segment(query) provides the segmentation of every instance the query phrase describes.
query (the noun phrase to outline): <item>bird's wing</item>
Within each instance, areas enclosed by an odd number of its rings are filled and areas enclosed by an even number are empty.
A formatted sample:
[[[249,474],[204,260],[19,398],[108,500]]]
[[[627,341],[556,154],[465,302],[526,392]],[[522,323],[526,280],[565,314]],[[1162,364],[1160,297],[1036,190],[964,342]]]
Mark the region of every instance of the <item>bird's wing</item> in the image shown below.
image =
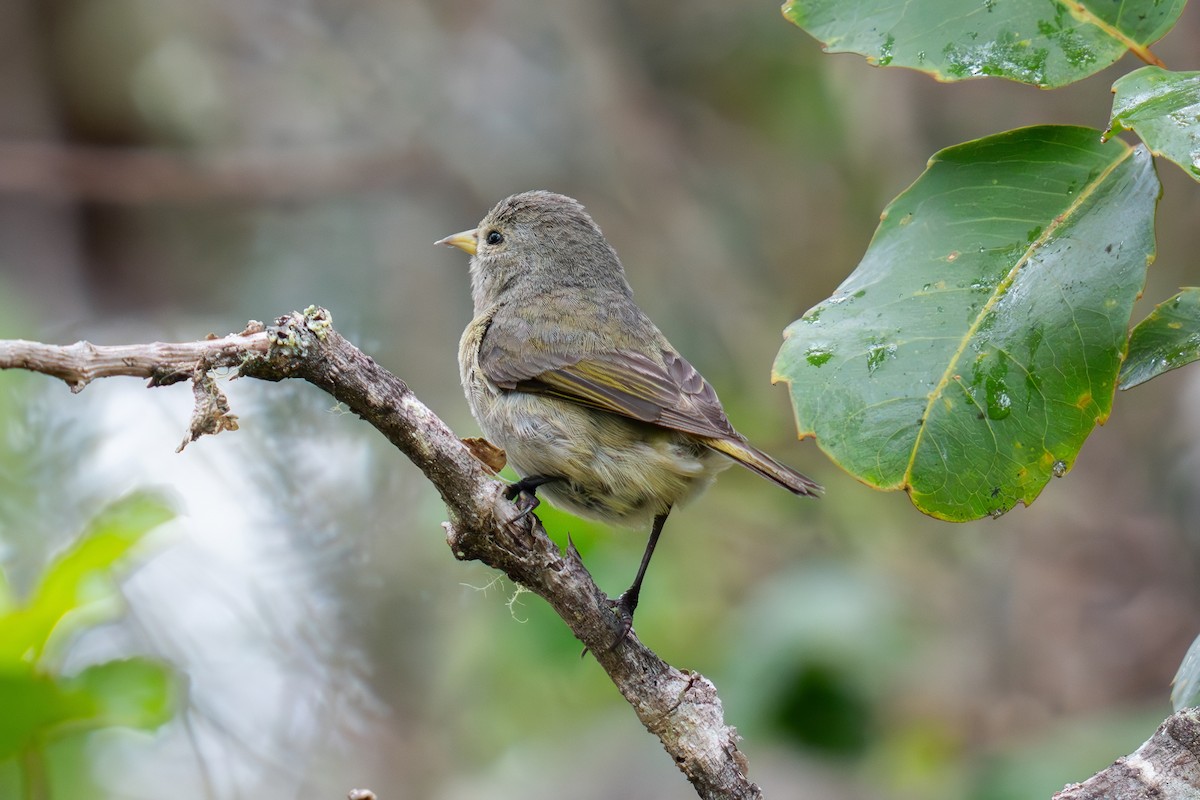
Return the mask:
[[[487,378],[502,389],[548,395],[645,422],[706,437],[741,439],[727,419],[714,390],[692,365],[676,353],[661,349],[662,362],[640,353],[621,349],[594,352],[578,357],[541,349],[538,355],[515,358],[509,349],[503,346],[506,336],[489,336],[490,330],[481,343],[479,364]]]

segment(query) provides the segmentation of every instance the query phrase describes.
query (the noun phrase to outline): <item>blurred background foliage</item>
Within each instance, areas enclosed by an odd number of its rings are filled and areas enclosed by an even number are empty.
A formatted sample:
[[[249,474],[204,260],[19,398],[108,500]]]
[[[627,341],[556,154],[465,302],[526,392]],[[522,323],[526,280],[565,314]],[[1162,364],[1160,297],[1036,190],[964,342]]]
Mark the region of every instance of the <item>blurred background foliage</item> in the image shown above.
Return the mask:
[[[766,380],[784,327],[826,296],[858,262],[885,203],[912,181],[936,149],[1022,124],[1107,124],[1111,83],[1131,61],[1054,93],[992,80],[942,86],[909,71],[872,69],[856,56],[831,57],[782,17],[776,4],[414,0],[7,0],[0,11],[0,337],[108,343],[194,338],[316,303],[331,309],[336,326],[400,376],[463,436],[476,433],[457,383],[457,339],[471,312],[464,258],[431,242],[474,224],[493,203],[512,192],[545,187],[581,198],[622,256],[641,305],[718,388],[733,421],[758,444],[827,484],[820,502],[802,502],[737,470],[673,520],[643,594],[638,634],[669,661],[715,679],[759,783],[776,796],[998,800],[1044,796],[1136,747],[1168,712],[1168,681],[1199,626],[1200,379],[1183,369],[1118,398],[1111,422],[1089,439],[1069,477],[1053,482],[1036,504],[996,520],[954,526],[921,517],[903,497],[870,493],[795,439],[785,392]],[[49,378],[0,372],[0,566],[22,597],[100,508],[137,486],[165,487],[179,515],[121,584],[127,613],[79,634],[60,669],[65,677],[134,654],[170,662],[187,693],[172,721],[151,734],[114,729],[78,738],[78,760],[46,776],[53,797],[73,797],[82,771],[96,796],[206,798],[321,798],[369,785],[382,797],[693,797],[692,790],[547,607],[479,566],[454,562],[443,543],[437,494],[368,428],[307,386],[228,384],[243,429],[173,452],[187,422],[190,393],[110,379],[74,396]],[[1167,168],[1150,298],[1194,280],[1200,197],[1187,177]],[[546,511],[545,525],[562,543],[569,532],[602,586],[618,592],[632,576],[645,539]],[[1194,4],[1155,51],[1174,68],[1193,66],[1200,14]]]
[[[38,798],[65,791],[74,796],[97,794],[90,782],[89,759],[78,738],[91,730],[115,727],[155,729],[171,718],[178,692],[173,671],[166,664],[142,658],[117,659],[88,665],[72,675],[63,675],[71,645],[84,629],[120,616],[121,604],[112,575],[149,532],[173,516],[164,504],[152,496],[132,494],[103,509],[69,547],[45,566],[37,586],[23,598],[17,598],[0,571],[0,707],[5,710],[0,732],[0,796]]]

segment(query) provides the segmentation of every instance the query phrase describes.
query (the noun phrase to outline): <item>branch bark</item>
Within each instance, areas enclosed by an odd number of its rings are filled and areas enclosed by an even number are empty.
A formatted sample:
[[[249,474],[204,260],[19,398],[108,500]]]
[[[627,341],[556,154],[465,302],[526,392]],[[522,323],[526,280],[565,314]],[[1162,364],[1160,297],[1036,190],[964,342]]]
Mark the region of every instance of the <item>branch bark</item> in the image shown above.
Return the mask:
[[[192,379],[197,400],[188,440],[237,426],[209,373],[214,368],[235,368],[238,376],[273,381],[299,377],[323,389],[371,424],[418,466],[440,494],[448,509],[447,540],[456,559],[482,561],[545,599],[597,660],[648,730],[653,733],[702,798],[761,798],[761,790],[747,778],[747,761],[738,748],[736,730],[724,723],[722,703],[713,684],[700,674],[671,667],[632,635],[610,650],[620,628],[607,599],[586,570],[573,546],[563,553],[546,535],[535,515],[521,517],[516,507],[502,496],[504,485],[490,475],[462,441],[396,377],[335,332],[327,312],[315,307],[280,318],[270,328],[254,321],[241,333],[189,343],[105,347],[82,342],[64,347],[24,341],[0,341],[0,369],[26,369],[62,379],[76,393],[97,378],[123,375],[146,378],[152,387]]]
[[[1151,738],[1132,754],[1119,758],[1111,765],[1082,783],[1068,786],[1054,796],[1053,800],[1142,800],[1149,797],[1158,800],[1192,800],[1200,795],[1200,708],[1188,708],[1168,717]]]

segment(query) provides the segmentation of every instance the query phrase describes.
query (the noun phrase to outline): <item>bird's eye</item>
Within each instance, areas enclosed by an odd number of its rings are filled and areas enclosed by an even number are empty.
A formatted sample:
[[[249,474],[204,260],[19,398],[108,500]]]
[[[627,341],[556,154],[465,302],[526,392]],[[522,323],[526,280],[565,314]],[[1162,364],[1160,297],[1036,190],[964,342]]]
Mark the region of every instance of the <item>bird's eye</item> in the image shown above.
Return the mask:
[[[495,230],[491,230],[486,236],[486,242],[490,245],[497,245],[503,242],[504,238],[502,234]]]

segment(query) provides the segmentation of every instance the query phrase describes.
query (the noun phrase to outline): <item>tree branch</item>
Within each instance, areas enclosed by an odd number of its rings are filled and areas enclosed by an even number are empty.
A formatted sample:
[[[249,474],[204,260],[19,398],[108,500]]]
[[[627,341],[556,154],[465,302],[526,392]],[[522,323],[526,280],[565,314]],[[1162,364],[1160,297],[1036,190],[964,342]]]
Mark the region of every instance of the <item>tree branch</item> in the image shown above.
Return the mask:
[[[243,333],[196,342],[105,347],[83,342],[63,347],[24,341],[0,341],[0,369],[21,368],[61,378],[76,393],[96,378],[124,375],[147,378],[151,387],[192,379],[197,401],[188,439],[236,427],[236,419],[208,374],[214,368],[236,368],[238,375],[272,381],[300,377],[330,394],[376,428],[412,460],[438,490],[448,509],[447,538],[456,559],[479,561],[501,571],[548,602],[601,665],[647,729],[656,736],[702,798],[761,798],[760,789],[747,778],[747,762],[737,746],[738,733],[724,722],[722,704],[712,683],[700,674],[672,668],[632,635],[610,650],[620,626],[605,596],[589,575],[572,545],[564,553],[550,540],[534,515],[521,517],[516,507],[502,497],[504,485],[491,476],[457,436],[397,378],[336,333],[325,310],[313,307],[278,319],[271,328],[252,322]]]
[[[1190,800],[1200,796],[1200,708],[1188,708],[1168,717],[1151,738],[1132,754],[1117,759],[1112,765],[1080,784],[1069,785],[1054,796],[1053,800],[1141,800],[1148,797],[1157,800]]]

